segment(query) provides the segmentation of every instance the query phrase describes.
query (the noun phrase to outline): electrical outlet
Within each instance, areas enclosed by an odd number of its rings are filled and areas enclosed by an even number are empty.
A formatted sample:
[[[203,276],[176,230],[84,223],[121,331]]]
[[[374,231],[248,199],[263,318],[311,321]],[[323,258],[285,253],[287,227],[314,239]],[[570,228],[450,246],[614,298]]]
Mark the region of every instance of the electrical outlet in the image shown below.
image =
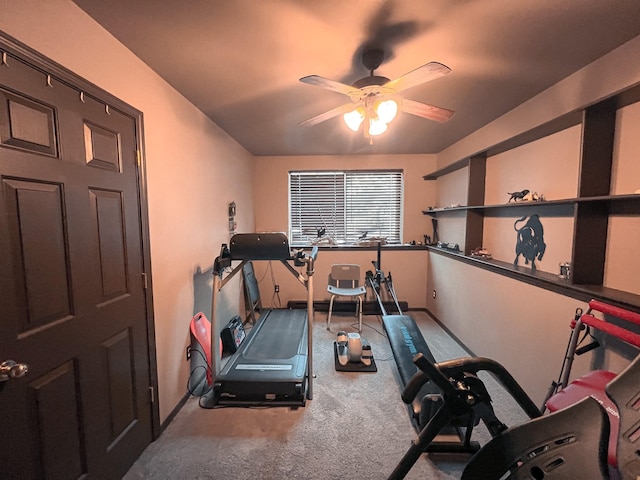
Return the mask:
[[[435,288],[432,292],[432,296],[435,300],[437,295],[436,292]]]
[[[274,291],[275,293],[279,293],[279,285],[274,285]]]

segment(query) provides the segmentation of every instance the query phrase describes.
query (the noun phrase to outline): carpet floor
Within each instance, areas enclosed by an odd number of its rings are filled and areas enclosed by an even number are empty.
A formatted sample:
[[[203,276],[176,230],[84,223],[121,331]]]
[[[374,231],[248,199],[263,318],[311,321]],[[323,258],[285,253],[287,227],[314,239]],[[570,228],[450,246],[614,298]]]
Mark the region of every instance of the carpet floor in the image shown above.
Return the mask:
[[[316,313],[314,328],[314,397],[303,407],[295,409],[284,407],[262,408],[202,408],[198,397],[191,397],[158,439],[147,448],[125,476],[125,480],[146,479],[175,479],[258,480],[295,479],[316,480],[360,478],[372,480],[387,478],[416,436],[407,408],[401,400],[397,368],[378,316],[366,316],[361,336],[370,341],[378,372],[339,372],[334,369],[333,343],[339,330],[356,331],[353,316],[333,315],[331,331],[325,329],[326,314]],[[423,454],[408,474],[407,479],[458,479],[468,459],[466,455]],[[425,312],[411,312],[437,361],[469,355]],[[515,403],[491,377],[482,375],[493,399],[497,416],[508,425],[520,423],[527,419]],[[491,438],[483,424],[474,429],[473,438],[483,444]]]

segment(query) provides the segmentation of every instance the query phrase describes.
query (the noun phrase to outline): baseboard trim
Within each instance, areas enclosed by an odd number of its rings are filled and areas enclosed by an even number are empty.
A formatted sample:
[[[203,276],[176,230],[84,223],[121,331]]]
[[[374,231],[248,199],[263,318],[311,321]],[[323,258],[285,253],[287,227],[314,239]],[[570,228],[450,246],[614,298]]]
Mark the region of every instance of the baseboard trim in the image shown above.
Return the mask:
[[[428,309],[421,309],[424,311],[448,334],[469,356],[474,357],[476,356],[474,352],[467,347],[442,321]]]
[[[333,308],[333,313],[351,313],[355,314],[356,308],[356,301],[334,301]],[[373,315],[380,314],[380,307],[377,301],[365,301],[363,304],[363,314],[368,315]],[[329,300],[322,300],[318,301],[314,301],[313,304],[314,311],[323,312],[328,312],[329,308]],[[299,301],[293,300],[288,302],[287,308],[294,309],[307,309],[307,301]],[[383,305],[385,309],[390,314],[397,312],[397,310],[394,302],[390,302],[384,301]],[[398,301],[399,304],[402,311],[408,311],[408,303],[405,301]]]
[[[160,435],[164,431],[177,415],[184,406],[191,395],[187,392],[170,413],[165,420],[161,423],[160,428]]]

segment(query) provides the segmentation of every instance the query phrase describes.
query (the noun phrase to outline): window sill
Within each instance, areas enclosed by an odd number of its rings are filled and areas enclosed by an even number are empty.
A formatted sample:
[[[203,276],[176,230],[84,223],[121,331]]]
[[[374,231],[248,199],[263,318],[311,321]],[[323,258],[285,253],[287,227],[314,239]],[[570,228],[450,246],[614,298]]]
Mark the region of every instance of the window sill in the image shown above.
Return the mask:
[[[320,251],[350,251],[355,250],[376,251],[378,247],[375,245],[360,246],[362,245],[290,245],[292,249],[311,249],[315,246],[317,246]],[[426,250],[429,248],[424,245],[398,244],[388,244],[382,246],[382,249],[387,251],[398,250]]]

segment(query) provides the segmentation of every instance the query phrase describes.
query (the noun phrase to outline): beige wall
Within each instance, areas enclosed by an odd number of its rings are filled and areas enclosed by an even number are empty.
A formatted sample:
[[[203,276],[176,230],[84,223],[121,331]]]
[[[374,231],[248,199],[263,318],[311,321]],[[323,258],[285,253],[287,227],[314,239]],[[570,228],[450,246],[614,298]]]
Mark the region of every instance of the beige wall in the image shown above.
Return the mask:
[[[357,155],[341,157],[321,156],[291,157],[258,157],[255,161],[253,190],[255,201],[256,231],[288,231],[288,172],[292,170],[328,170],[401,169],[405,172],[403,241],[407,243],[413,240],[422,242],[424,234],[433,234],[430,219],[421,212],[434,203],[436,194],[434,183],[425,181],[421,178],[435,168],[435,155]],[[425,308],[426,263],[428,255],[425,250],[414,251],[384,251],[382,261],[383,270],[392,272],[398,296],[409,302],[411,308]],[[324,250],[318,256],[315,295],[316,299],[328,298],[326,291],[326,283],[330,266],[335,263],[359,263],[363,273],[372,268],[371,262],[377,255],[375,251],[360,251],[352,252]],[[304,300],[304,291],[297,283],[294,277],[283,270],[276,278],[281,288],[279,296],[283,307],[289,299]],[[273,284],[270,274],[264,275],[264,266],[256,265],[257,279],[263,279],[260,283],[263,302],[272,306]]]
[[[640,270],[640,257],[636,252],[640,237],[640,216],[611,216],[609,223],[609,239],[606,253],[607,261],[604,284],[608,287],[640,294],[640,282],[637,275]],[[640,124],[640,103],[635,103],[619,110],[616,120],[618,127],[614,145],[614,153],[611,188],[612,194],[627,194],[640,193],[640,162],[638,155],[640,148],[640,136],[637,131]]]
[[[428,309],[477,355],[493,358],[503,363],[536,401],[541,402],[551,381],[557,378],[569,335],[569,322],[578,307],[586,309],[585,303],[465,264],[434,252],[428,262],[428,291],[437,290],[436,300],[427,294]],[[593,103],[624,88],[640,82],[640,36],[465,138],[437,156],[440,168],[570,111]],[[488,159],[485,202],[491,205],[507,201],[506,192],[526,188],[543,193],[548,200],[576,197],[581,135],[578,127],[574,127]],[[636,273],[640,267],[640,257],[634,253],[640,237],[640,217],[635,215],[611,217],[607,250],[605,286],[640,294]],[[640,188],[640,163],[637,158],[639,143],[637,132],[640,127],[640,104],[635,104],[618,111],[615,143],[612,194],[633,193]],[[573,222],[572,210],[540,210],[545,231],[546,253],[539,270],[558,273],[558,262],[570,260]],[[517,214],[487,213],[483,242],[499,261],[514,261],[515,237],[512,228]],[[602,367],[617,371],[629,361],[618,352],[608,350],[603,358],[587,354],[578,360],[574,373],[578,374],[592,367]],[[452,198],[464,197],[465,185],[455,179],[437,181],[460,190],[457,197],[450,190],[444,198],[438,188],[438,201],[446,204]],[[441,225],[440,232],[458,232],[459,219],[451,218],[449,226]]]
[[[569,325],[577,308],[587,309],[587,305],[583,302],[567,297],[436,254],[431,254],[428,263],[428,287],[437,292],[436,299],[427,294],[428,309],[476,355],[491,358],[502,363],[537,404],[541,404],[553,379],[557,381],[570,333]],[[572,373],[572,379],[594,368],[604,368],[619,372],[629,361],[616,352],[608,351],[602,359],[598,353],[577,357]]]
[[[241,230],[253,229],[253,200],[251,190],[252,156],[69,0],[0,0],[0,29],[143,112],[146,168],[148,184],[152,274],[158,363],[160,420],[164,420],[185,394],[189,368],[183,356],[188,340],[188,327],[195,310],[203,310],[210,316],[210,275],[197,275],[198,269],[206,271],[218,253],[221,243],[228,240],[227,203],[235,199],[238,206],[238,223]],[[234,311],[238,308],[237,286],[222,303],[221,310]]]
[[[569,321],[572,317],[576,307],[584,307],[583,303],[550,292],[437,254],[431,254],[429,261],[428,283],[437,293],[436,299],[428,298],[428,309],[439,319],[476,355],[491,358],[503,364],[539,406],[551,382],[558,374],[569,336]]]

